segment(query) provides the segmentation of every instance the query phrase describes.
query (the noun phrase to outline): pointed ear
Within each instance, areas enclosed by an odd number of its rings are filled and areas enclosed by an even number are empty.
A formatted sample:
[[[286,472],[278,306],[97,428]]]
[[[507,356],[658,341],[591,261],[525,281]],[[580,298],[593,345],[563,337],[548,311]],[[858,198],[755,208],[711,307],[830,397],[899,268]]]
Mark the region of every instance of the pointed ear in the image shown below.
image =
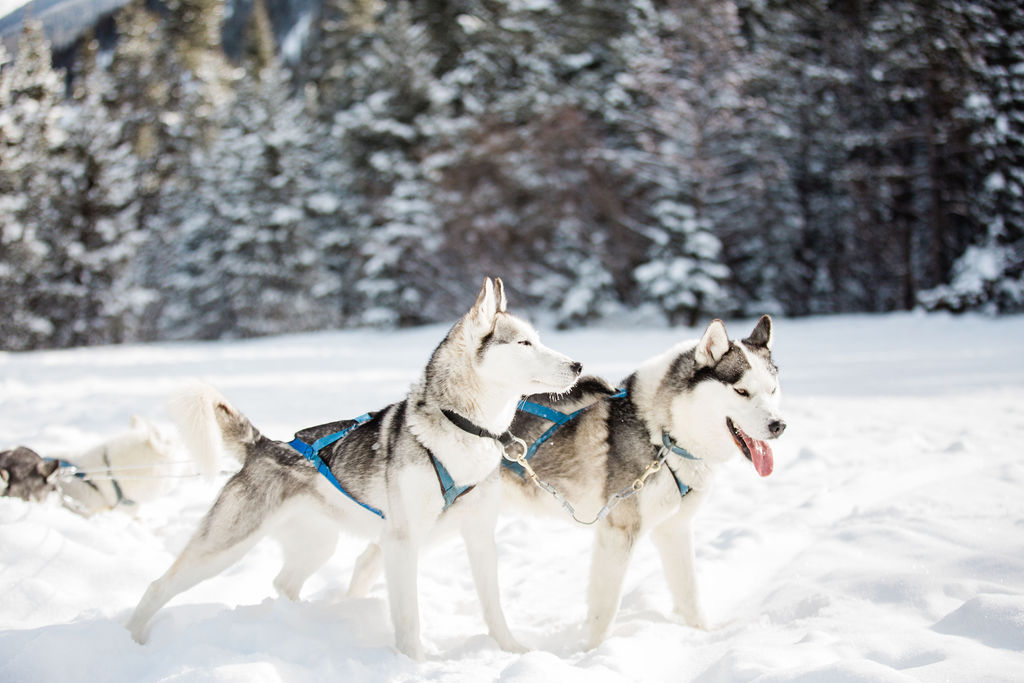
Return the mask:
[[[710,323],[695,350],[695,360],[699,366],[712,366],[718,363],[731,346],[724,324],[720,319],[715,319]]]
[[[478,327],[484,327],[489,329],[498,310],[494,284],[490,278],[485,278],[483,284],[476,300],[472,308],[466,316],[467,321]]]
[[[497,312],[501,313],[506,312],[507,302],[502,280],[496,277],[494,280],[496,304]]]
[[[36,464],[36,470],[44,479],[48,479],[55,473],[59,466],[59,462],[56,460],[51,460],[47,461],[45,460]]]
[[[9,481],[10,477],[9,473],[7,469],[0,469],[0,478],[5,484]]]
[[[771,350],[773,339],[773,328],[771,318],[767,315],[763,315],[755,327],[750,336],[743,340],[747,345],[756,348],[763,348],[767,350]]]

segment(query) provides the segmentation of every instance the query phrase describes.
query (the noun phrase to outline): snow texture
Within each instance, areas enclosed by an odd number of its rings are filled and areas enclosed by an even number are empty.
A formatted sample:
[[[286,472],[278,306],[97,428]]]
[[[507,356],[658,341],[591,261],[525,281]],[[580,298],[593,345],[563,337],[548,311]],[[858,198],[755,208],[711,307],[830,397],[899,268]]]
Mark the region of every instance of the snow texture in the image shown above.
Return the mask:
[[[185,478],[169,496],[140,508],[136,516],[115,510],[84,520],[51,501],[42,505],[0,498],[0,681],[413,681],[850,681],[1019,681],[1024,667],[1024,562],[1021,443],[1024,437],[1024,319],[902,314],[776,321],[776,360],[781,370],[788,431],[776,445],[776,472],[762,480],[741,457],[725,466],[696,526],[697,569],[712,629],[699,632],[675,622],[655,548],[641,541],[625,580],[622,605],[609,640],[590,653],[581,649],[591,534],[556,520],[503,515],[497,535],[503,604],[513,630],[533,651],[523,655],[502,652],[486,634],[461,541],[444,540],[421,559],[419,589],[427,662],[416,664],[394,651],[383,582],[362,600],[342,597],[361,542],[348,537],[295,603],[275,596],[271,587],[280,554],[271,541],[261,543],[237,565],[175,599],[156,616],[149,644],[135,645],[122,625],[149,582],[164,571],[185,542],[220,484]],[[167,423],[162,402],[186,378],[201,376],[216,385],[270,437],[289,437],[297,428],[361,413],[401,397],[444,332],[437,326],[392,333],[366,331],[309,334],[241,342],[160,344],[0,355],[0,447],[26,444],[46,454],[75,453],[124,428],[133,412]],[[544,334],[546,342],[584,362],[588,371],[620,379],[641,361],[700,330],[607,329]],[[732,336],[745,336],[753,321],[729,321]]]

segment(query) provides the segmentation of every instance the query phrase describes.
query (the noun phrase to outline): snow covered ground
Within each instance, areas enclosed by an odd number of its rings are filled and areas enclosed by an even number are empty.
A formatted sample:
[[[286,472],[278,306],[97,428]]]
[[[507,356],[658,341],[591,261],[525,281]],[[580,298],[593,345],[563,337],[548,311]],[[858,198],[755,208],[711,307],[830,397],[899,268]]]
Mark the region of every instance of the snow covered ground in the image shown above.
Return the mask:
[[[0,681],[523,681],[1024,681],[1024,319],[906,315],[776,320],[776,359],[781,369],[788,431],[775,447],[775,473],[763,480],[740,458],[726,467],[697,524],[697,562],[711,631],[699,632],[674,622],[657,556],[649,540],[642,541],[627,576],[622,607],[609,640],[592,652],[581,651],[590,540],[588,532],[549,520],[503,517],[498,532],[503,600],[512,629],[534,651],[523,655],[503,653],[485,633],[461,542],[454,538],[428,551],[421,561],[420,602],[428,661],[419,665],[394,652],[383,583],[362,600],[342,598],[360,541],[344,538],[330,563],[310,580],[298,604],[273,596],[278,550],[267,541],[222,575],[180,596],[156,616],[149,645],[135,645],[122,625],[149,582],[165,570],[209,504],[218,484],[186,478],[172,494],[131,516],[115,510],[86,520],[56,505],[0,499]],[[214,383],[270,436],[289,437],[296,428],[364,412],[401,397],[445,330],[433,327],[396,333],[339,332],[225,343],[168,344],[0,355],[0,448],[24,443],[46,454],[73,453],[125,428],[134,412],[168,423],[162,401],[184,378],[200,376]],[[644,359],[697,330],[604,330],[546,333],[544,341],[584,362],[588,370],[617,380]],[[729,322],[732,336],[745,336],[752,321]]]

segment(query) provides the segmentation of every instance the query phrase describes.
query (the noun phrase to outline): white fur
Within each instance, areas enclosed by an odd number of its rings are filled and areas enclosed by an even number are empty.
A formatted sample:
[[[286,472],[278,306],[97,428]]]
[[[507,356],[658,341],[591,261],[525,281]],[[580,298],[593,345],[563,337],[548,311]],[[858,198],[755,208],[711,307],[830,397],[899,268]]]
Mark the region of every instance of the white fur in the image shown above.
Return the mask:
[[[700,604],[694,562],[692,520],[711,491],[715,471],[723,463],[737,455],[739,451],[724,422],[728,416],[746,433],[757,439],[769,439],[768,424],[779,419],[778,406],[781,393],[776,375],[769,370],[765,360],[739,345],[751,366],[736,388],[715,381],[699,383],[694,390],[676,395],[666,408],[653,399],[671,363],[681,352],[694,347],[696,362],[715,363],[729,350],[724,324],[716,320],[711,323],[700,341],[682,344],[644,364],[638,371],[634,394],[642,414],[653,417],[649,425],[652,443],[658,444],[662,429],[667,430],[681,447],[700,458],[697,462],[670,453],[668,463],[691,489],[687,496],[680,498],[675,482],[666,477],[644,491],[640,499],[641,535],[649,530],[660,554],[676,613],[688,625],[705,630],[708,623]],[[622,578],[632,549],[603,536],[599,529],[595,543],[588,616],[588,648],[596,647],[607,637],[620,597]],[[735,388],[748,390],[750,397],[739,396]],[[604,536],[615,537],[614,531],[604,527]]]
[[[153,500],[165,494],[180,482],[178,476],[194,470],[192,464],[181,462],[186,456],[175,439],[165,433],[155,424],[139,416],[132,416],[130,429],[105,440],[81,454],[62,456],[64,460],[73,463],[79,471],[94,477],[90,485],[75,477],[63,477],[59,468],[55,474],[66,505],[83,514],[90,515],[100,510],[113,508],[119,504],[112,479],[116,481],[126,502],[140,504]]]
[[[229,546],[210,539],[231,537],[231,523],[246,512],[237,507],[207,518],[228,520],[226,528],[214,528],[205,536],[198,532],[169,570],[149,587],[127,625],[136,641],[145,641],[149,620],[170,598],[233,564],[264,534],[280,539],[287,559],[274,585],[285,596],[297,599],[303,583],[330,555],[340,527],[378,541],[356,563],[371,578],[351,586],[353,595],[367,591],[375,571],[384,568],[397,649],[415,659],[423,659],[416,581],[419,550],[428,539],[446,529],[458,529],[463,536],[489,633],[504,650],[523,651],[508,628],[499,600],[494,530],[501,500],[499,469],[502,449],[496,440],[465,433],[450,423],[439,409],[449,408],[496,434],[504,432],[512,421],[517,400],[537,387],[563,392],[574,383],[580,369],[571,360],[542,346],[531,326],[506,314],[502,281],[486,279],[473,308],[456,325],[436,352],[430,369],[408,392],[405,421],[410,433],[443,463],[457,484],[476,487],[443,515],[435,471],[427,459],[388,469],[385,476],[377,477],[366,496],[386,514],[383,521],[338,493],[324,477],[315,478],[318,497],[298,495],[242,540]],[[213,388],[195,387],[188,389],[173,410],[187,443],[206,457],[218,449],[223,436],[217,422],[218,410],[229,416],[240,414]],[[515,340],[479,355],[480,341],[499,326]],[[389,434],[394,412],[388,412],[381,426],[381,434]],[[231,498],[223,493],[215,506],[231,507]]]
[[[221,436],[214,413],[219,405],[222,409],[232,409],[226,398],[212,386],[195,380],[172,395],[167,402],[166,409],[176,424],[186,448],[193,456],[199,465],[200,471],[206,478],[211,478],[218,472],[221,455],[225,450],[239,462],[244,461],[244,452],[240,453],[224,442]]]
[[[724,324],[714,320],[699,340],[683,342],[642,364],[636,371],[630,395],[646,425],[653,453],[661,446],[662,431],[668,432],[677,444],[700,459],[695,461],[670,453],[666,462],[691,490],[682,498],[672,476],[654,475],[635,499],[638,506],[634,513],[623,507],[625,516],[635,515],[640,527],[634,532],[605,520],[596,525],[588,599],[587,648],[595,648],[608,636],[620,601],[622,584],[636,540],[649,532],[659,552],[676,614],[683,622],[699,629],[709,626],[700,603],[694,559],[692,520],[711,492],[718,466],[741,453],[726,424],[727,416],[748,435],[760,440],[771,438],[768,425],[779,419],[778,406],[781,394],[776,373],[769,366],[765,358],[738,345],[751,367],[735,387],[716,381],[699,382],[693,390],[666,396],[665,379],[679,356],[693,349],[696,364],[710,366],[720,361],[730,347]],[[592,518],[608,499],[603,453],[607,447],[604,429],[579,428],[574,447],[592,454],[593,466],[575,471],[562,483],[581,520]],[[528,495],[529,481],[506,475],[508,499],[526,504],[529,510],[565,517],[563,509],[548,496]],[[578,440],[592,430],[593,444]],[[355,576],[354,582],[365,583],[365,577]],[[750,396],[738,394],[737,389],[745,390]]]

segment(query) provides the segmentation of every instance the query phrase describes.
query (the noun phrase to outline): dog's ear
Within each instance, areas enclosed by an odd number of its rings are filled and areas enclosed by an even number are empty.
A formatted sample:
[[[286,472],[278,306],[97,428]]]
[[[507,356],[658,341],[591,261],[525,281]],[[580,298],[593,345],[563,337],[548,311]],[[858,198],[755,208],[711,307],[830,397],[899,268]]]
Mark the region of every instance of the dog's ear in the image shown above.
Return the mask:
[[[489,277],[484,279],[482,287],[472,308],[465,318],[475,327],[489,330],[499,309],[499,302],[495,286]]]
[[[36,469],[39,475],[48,480],[56,472],[59,467],[59,462],[56,460],[44,460],[36,464]]]
[[[10,475],[7,469],[0,469],[0,480],[2,480],[5,486],[5,487],[10,478]]]
[[[719,319],[715,319],[708,326],[704,334],[698,343],[695,352],[695,360],[699,366],[712,366],[718,363],[731,346],[724,323]]]
[[[496,277],[494,280],[496,305],[497,312],[501,313],[506,312],[507,302],[504,287],[501,278]]]
[[[773,343],[773,329],[771,317],[767,315],[763,315],[760,319],[749,337],[743,340],[744,343],[754,348],[762,348],[770,351]]]

